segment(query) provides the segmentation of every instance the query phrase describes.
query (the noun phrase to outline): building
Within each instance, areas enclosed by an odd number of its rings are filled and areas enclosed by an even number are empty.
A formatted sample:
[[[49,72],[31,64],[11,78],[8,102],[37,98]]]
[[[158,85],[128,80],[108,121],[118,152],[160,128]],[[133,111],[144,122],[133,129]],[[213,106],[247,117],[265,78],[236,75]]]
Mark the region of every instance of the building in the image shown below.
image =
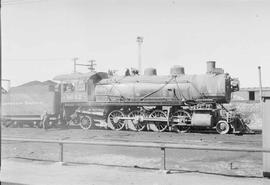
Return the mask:
[[[241,88],[239,91],[235,92],[232,93],[232,101],[259,101],[260,99],[260,89],[257,87],[250,87],[246,88]],[[262,95],[265,96],[270,96],[270,87],[263,87]]]

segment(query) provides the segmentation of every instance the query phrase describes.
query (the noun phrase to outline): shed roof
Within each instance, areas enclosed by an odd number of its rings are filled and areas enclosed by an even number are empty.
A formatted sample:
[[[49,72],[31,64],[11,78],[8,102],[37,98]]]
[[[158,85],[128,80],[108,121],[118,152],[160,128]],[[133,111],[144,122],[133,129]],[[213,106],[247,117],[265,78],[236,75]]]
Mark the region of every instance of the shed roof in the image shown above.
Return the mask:
[[[5,88],[1,87],[1,92],[2,94],[7,93],[7,90]]]
[[[247,87],[243,88],[240,88],[240,91],[258,91],[261,89],[258,87]],[[262,90],[265,91],[270,91],[270,87],[263,87]]]

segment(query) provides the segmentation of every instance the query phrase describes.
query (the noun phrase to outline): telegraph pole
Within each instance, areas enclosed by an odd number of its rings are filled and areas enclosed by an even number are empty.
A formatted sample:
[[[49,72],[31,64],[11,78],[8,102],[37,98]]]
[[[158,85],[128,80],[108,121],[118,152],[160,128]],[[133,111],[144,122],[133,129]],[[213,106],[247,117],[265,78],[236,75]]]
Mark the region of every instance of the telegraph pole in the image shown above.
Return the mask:
[[[91,71],[95,71],[94,65],[95,66],[96,65],[95,61],[96,62],[95,60],[91,60],[87,62],[91,63],[89,64],[89,68],[87,68]]]
[[[141,48],[143,41],[143,37],[139,36],[137,37],[138,49],[138,66],[139,74],[142,74],[142,66],[141,61],[142,63],[141,56]]]
[[[76,63],[78,59],[78,57],[74,57],[76,58],[73,58],[74,66],[74,73],[76,73],[76,66],[77,64]]]
[[[76,66],[83,66],[88,67],[88,69],[92,72],[96,71],[95,70],[94,66],[96,65],[95,61],[96,62],[95,60],[91,60],[87,61],[90,63],[88,64],[84,64],[76,63],[76,60],[74,60],[74,72],[76,72]]]

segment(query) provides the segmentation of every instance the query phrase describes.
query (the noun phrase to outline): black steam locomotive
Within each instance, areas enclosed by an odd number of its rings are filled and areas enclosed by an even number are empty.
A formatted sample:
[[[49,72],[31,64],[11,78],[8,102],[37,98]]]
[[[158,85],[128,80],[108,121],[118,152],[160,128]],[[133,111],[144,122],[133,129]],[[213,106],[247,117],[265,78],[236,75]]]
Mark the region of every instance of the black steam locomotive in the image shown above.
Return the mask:
[[[207,73],[199,75],[186,75],[183,67],[179,66],[175,66],[171,68],[170,75],[158,76],[155,68],[146,68],[143,75],[126,73],[124,76],[110,76],[106,73],[102,72],[76,73],[56,76],[54,80],[59,82],[57,85],[50,81],[45,83],[40,83],[32,85],[27,84],[22,86],[11,89],[7,94],[3,95],[3,111],[6,123],[18,124],[18,122],[26,121],[30,121],[35,125],[40,125],[44,127],[59,123],[67,125],[72,124],[79,125],[84,129],[89,129],[94,126],[104,127],[118,130],[129,129],[139,131],[146,130],[161,131],[171,131],[186,132],[193,128],[215,128],[217,132],[221,134],[247,132],[248,128],[239,116],[233,112],[225,109],[223,103],[230,103],[231,93],[239,90],[239,84],[238,80],[232,78],[220,68],[216,68],[214,60],[207,63]]]

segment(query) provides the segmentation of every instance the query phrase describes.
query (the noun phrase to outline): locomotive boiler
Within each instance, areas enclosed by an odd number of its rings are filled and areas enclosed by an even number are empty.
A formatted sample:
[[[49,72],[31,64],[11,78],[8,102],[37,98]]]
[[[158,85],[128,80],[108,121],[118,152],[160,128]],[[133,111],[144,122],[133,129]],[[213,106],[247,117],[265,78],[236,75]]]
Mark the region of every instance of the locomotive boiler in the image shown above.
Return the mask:
[[[123,76],[118,76],[108,77],[107,73],[97,72],[92,72],[84,74],[80,73],[76,73],[68,75],[60,75],[53,79],[60,82],[61,86],[61,117],[66,123],[78,124],[84,129],[88,129],[94,125],[108,127],[116,130],[129,129],[140,131],[145,130],[163,131],[170,130],[185,132],[195,127],[206,128],[215,128],[219,134],[225,134],[231,131],[235,133],[244,132],[248,129],[239,116],[230,111],[225,109],[222,104],[230,102],[231,93],[239,89],[239,84],[238,80],[232,78],[220,68],[216,68],[214,60],[207,62],[207,70],[206,74],[194,75],[186,75],[183,67],[177,66],[172,67],[169,75],[159,76],[155,68],[149,68],[145,70],[143,75],[131,75],[127,73]]]

